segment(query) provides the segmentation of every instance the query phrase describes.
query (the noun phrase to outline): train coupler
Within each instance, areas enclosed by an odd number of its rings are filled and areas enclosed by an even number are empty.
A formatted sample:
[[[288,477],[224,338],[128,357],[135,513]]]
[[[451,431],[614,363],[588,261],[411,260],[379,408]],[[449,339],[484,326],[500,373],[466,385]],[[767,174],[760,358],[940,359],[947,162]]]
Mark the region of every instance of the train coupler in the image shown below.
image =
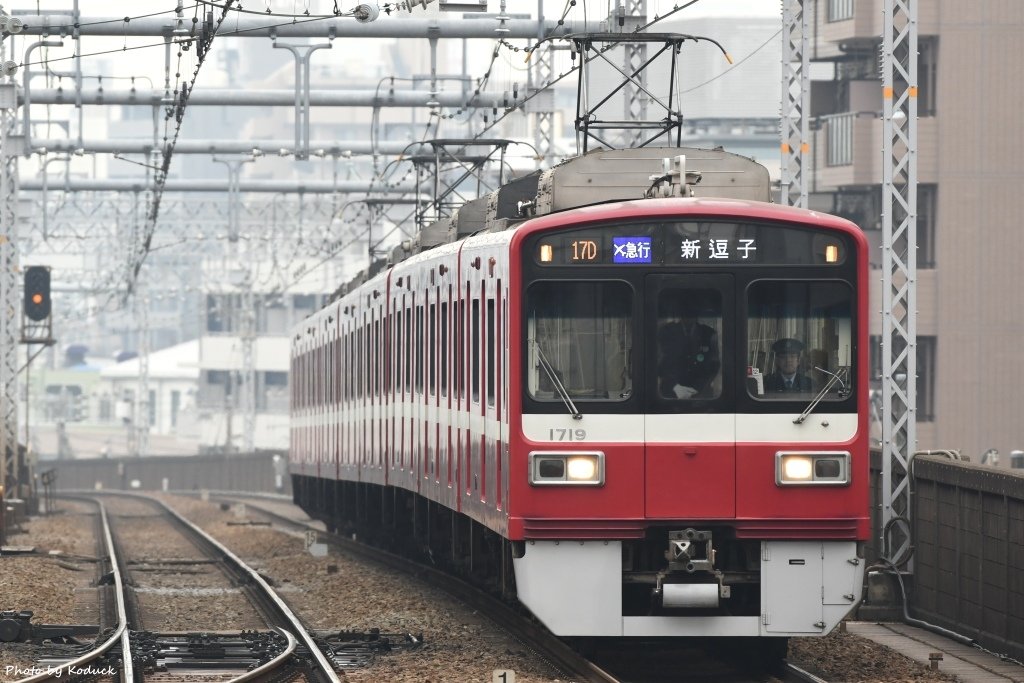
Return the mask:
[[[724,575],[715,566],[715,550],[713,546],[711,530],[684,529],[668,533],[668,548],[665,554],[668,564],[667,570],[658,574],[655,592],[663,608],[717,608],[721,599],[731,598],[731,588],[723,582]],[[692,576],[702,574],[706,576]]]
[[[669,546],[666,555],[669,571],[684,571],[688,573],[701,572],[715,572],[715,554],[712,541],[712,532],[708,530],[697,530],[690,528],[680,531],[670,531],[668,536],[669,540]]]

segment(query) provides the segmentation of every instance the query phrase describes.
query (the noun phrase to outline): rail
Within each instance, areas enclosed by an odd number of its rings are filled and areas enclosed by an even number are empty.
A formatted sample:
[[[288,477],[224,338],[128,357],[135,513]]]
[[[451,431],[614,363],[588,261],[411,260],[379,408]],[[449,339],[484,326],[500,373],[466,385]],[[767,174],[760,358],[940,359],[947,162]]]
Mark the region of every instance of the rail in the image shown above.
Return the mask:
[[[620,679],[581,656],[558,639],[550,637],[543,628],[521,619],[518,614],[503,603],[457,579],[430,566],[418,564],[392,554],[334,534],[327,534],[328,542],[346,552],[404,572],[414,571],[419,578],[424,579],[461,600],[474,609],[493,618],[517,638],[525,642],[543,657],[569,675],[570,679],[593,683],[620,683]],[[225,501],[244,502],[247,507],[289,528],[324,532],[304,522],[259,505],[260,500],[272,503],[291,503],[290,497],[270,494],[223,491],[209,491],[209,496]],[[786,662],[778,680],[805,683],[829,683],[824,679],[820,678],[795,664]],[[195,495],[195,492],[180,492],[185,495]],[[522,629],[517,625],[523,621]]]
[[[92,499],[99,509],[105,546],[113,577],[118,624],[112,636],[96,648],[76,659],[62,666],[49,668],[44,672],[21,680],[16,683],[37,683],[45,681],[58,680],[65,676],[71,678],[74,672],[104,655],[120,642],[122,650],[121,680],[128,682],[135,681],[131,655],[124,585],[105,507],[100,501]]]
[[[276,612],[275,618],[288,624],[290,629],[277,629],[292,636],[286,651],[263,666],[238,678],[233,679],[232,683],[239,683],[250,680],[284,662],[294,651],[299,640],[307,649],[318,667],[314,680],[327,681],[331,683],[340,683],[333,667],[327,660],[303,624],[258,572],[250,567],[230,550],[163,502],[144,499],[159,505],[172,517],[211,547],[239,572],[245,575],[260,591]]]
[[[473,609],[487,615],[504,629],[536,651],[541,656],[575,680],[585,683],[619,683],[617,679],[587,660],[541,627],[529,622],[503,603],[457,578],[429,566],[332,534],[328,542],[348,553],[404,573],[414,572],[416,576],[462,601]],[[250,508],[290,528],[307,530],[315,528],[250,502],[252,498],[267,498],[225,491],[219,498],[244,502]]]

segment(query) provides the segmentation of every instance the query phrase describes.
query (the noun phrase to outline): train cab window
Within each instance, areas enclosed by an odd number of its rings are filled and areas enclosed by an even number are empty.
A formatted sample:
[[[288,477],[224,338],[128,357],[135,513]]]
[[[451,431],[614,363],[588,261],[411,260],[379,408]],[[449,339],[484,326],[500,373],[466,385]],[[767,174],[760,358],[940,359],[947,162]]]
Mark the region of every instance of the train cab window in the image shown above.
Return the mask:
[[[530,397],[538,401],[617,401],[627,400],[632,393],[633,311],[633,290],[627,282],[618,281],[580,282],[543,281],[534,283],[528,288],[525,312],[527,343],[526,353],[527,389]]]
[[[845,400],[853,390],[855,348],[851,312],[853,308],[853,292],[849,285],[841,282],[803,281],[758,281],[751,284],[747,293],[747,391],[754,398],[772,400],[812,400],[820,394],[824,401]]]
[[[658,389],[659,396],[670,401],[716,399],[722,394],[722,297],[719,289],[666,287],[658,291],[656,330]]]

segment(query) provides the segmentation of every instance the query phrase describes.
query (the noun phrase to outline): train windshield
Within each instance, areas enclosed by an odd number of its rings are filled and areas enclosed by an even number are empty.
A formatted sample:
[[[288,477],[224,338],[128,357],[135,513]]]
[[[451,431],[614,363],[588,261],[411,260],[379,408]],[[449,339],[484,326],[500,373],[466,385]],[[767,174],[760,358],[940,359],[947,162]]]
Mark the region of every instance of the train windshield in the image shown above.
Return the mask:
[[[855,388],[858,328],[858,246],[853,239],[836,231],[774,223],[712,221],[617,222],[537,233],[525,243],[521,349],[524,413],[581,412],[616,414],[790,413],[800,405],[836,413],[856,412]]]
[[[841,282],[763,280],[752,282],[747,291],[747,391],[752,397],[769,400],[812,400],[820,394],[822,400],[843,400],[852,392],[853,332],[851,317],[853,293],[849,285]]]
[[[630,397],[632,390],[631,360],[633,347],[633,289],[624,281],[585,282],[538,281],[528,287],[526,304],[528,371],[527,389],[530,397],[538,401],[562,401],[564,397],[593,401],[624,401]]]

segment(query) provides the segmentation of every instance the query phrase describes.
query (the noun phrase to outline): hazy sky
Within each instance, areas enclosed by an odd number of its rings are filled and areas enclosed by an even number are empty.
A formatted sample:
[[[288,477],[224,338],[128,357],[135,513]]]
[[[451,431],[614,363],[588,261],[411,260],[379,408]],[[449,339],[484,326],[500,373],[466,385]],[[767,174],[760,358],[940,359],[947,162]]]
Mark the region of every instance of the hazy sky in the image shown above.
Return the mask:
[[[83,42],[83,70],[126,76],[148,75],[151,79],[162,80],[163,50],[160,38],[129,37],[125,39],[113,38],[90,38]],[[780,0],[699,0],[672,15],[675,21],[709,16],[756,17],[779,16]],[[100,17],[138,16],[160,12],[173,12],[178,0],[79,0],[78,4],[84,20]],[[249,12],[269,9],[278,14],[301,14],[307,10],[313,15],[331,15],[336,5],[342,11],[352,10],[361,0],[293,0],[248,0],[241,5]],[[618,4],[629,0],[579,0],[571,7],[568,0],[543,0],[546,19],[557,18],[567,9],[567,20],[600,19]],[[359,45],[359,41],[348,41],[335,46],[334,55],[353,57],[379,69],[388,58],[379,53],[380,46]],[[73,0],[0,0],[6,9],[64,13],[71,9]],[[50,49],[34,54],[36,61],[45,56],[54,61],[51,66],[58,69],[71,68],[71,62],[58,60],[71,54],[71,40],[65,40],[65,49]],[[686,6],[689,0],[647,0],[648,17],[663,16],[676,7]],[[538,0],[505,0],[506,12],[536,14]],[[28,38],[11,45],[7,57],[20,61],[20,52],[27,43]],[[417,6],[411,15],[437,14],[439,1],[432,0],[426,12]],[[195,0],[184,0],[185,15],[190,17],[194,12]],[[501,0],[488,0],[488,11],[499,12]],[[182,67],[191,72],[193,54],[186,54]],[[153,46],[122,53],[117,48],[137,45]],[[110,55],[94,54],[105,49],[116,50]],[[395,20],[382,12],[378,21]],[[394,4],[376,0],[381,5]],[[406,9],[398,13],[408,16]]]

